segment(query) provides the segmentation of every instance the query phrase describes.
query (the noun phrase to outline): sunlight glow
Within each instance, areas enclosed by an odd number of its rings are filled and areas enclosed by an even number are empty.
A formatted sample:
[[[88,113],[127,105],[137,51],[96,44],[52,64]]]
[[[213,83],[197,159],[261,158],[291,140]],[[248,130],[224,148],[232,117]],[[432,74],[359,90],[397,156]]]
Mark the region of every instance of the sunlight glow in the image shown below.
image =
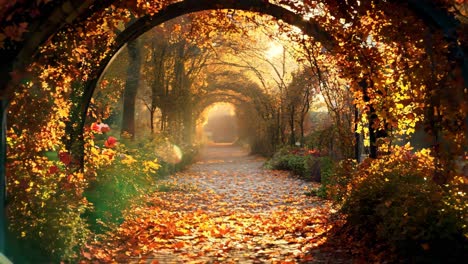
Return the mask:
[[[232,103],[224,102],[218,102],[210,105],[203,110],[199,117],[197,122],[196,135],[197,140],[204,143],[207,142],[212,135],[211,132],[204,131],[208,124],[209,120],[215,120],[221,118],[219,117],[224,117],[228,116],[232,117],[236,116],[236,107]],[[231,132],[233,131],[228,131]]]
[[[229,114],[227,115],[234,116],[235,114],[235,106],[230,103],[221,102],[213,104],[207,108],[205,112],[206,114],[207,119],[218,115],[224,115]]]
[[[270,42],[268,50],[266,50],[265,55],[268,59],[271,59],[278,56],[283,53],[283,47],[282,45],[275,42]]]
[[[176,164],[182,161],[183,155],[183,154],[180,148],[176,145],[169,142],[167,142],[164,144],[158,145],[156,149],[156,154],[164,161],[168,163],[175,164]]]

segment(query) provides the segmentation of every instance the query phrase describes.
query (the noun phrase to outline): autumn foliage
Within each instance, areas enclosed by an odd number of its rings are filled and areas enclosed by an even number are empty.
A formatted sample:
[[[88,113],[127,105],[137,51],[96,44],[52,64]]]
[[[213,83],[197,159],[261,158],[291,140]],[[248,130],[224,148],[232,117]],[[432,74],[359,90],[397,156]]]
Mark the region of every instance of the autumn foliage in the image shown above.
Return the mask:
[[[439,186],[430,179],[435,172],[434,165],[434,159],[428,150],[424,150],[414,153],[409,146],[392,148],[392,154],[376,160],[368,160],[356,167],[346,167],[351,170],[337,171],[338,175],[331,176],[336,180],[326,188],[329,195],[334,198],[339,197],[344,200],[342,210],[346,216],[349,232],[357,237],[361,237],[368,243],[373,241],[387,245],[401,258],[416,262],[439,261],[455,262],[463,256],[467,245],[466,236],[468,231],[465,223],[467,208],[463,192],[459,192],[461,186],[466,185],[462,177],[456,177],[452,182],[445,186]],[[336,179],[347,179],[340,182]]]
[[[293,234],[313,224],[309,214],[326,215],[316,208],[292,217],[277,211],[272,219],[234,212],[228,216],[215,214],[212,223],[205,212],[193,211],[187,219],[160,206],[165,200],[145,197],[155,203],[150,212],[134,207],[120,229],[114,224],[124,221],[123,210],[134,205],[144,194],[159,188],[151,185],[163,174],[170,174],[190,163],[196,152],[192,139],[198,116],[209,105],[216,101],[234,102],[241,110],[237,112],[245,142],[258,153],[270,154],[286,145],[298,144],[304,148],[297,152],[291,151],[273,158],[274,168],[290,170],[307,178],[315,162],[326,160],[326,171],[318,194],[338,201],[347,220],[349,234],[378,241],[413,262],[441,256],[445,248],[454,263],[466,247],[466,166],[467,124],[466,58],[458,57],[467,51],[467,2],[459,0],[434,1],[434,7],[447,12],[444,22],[456,21],[456,27],[436,28],[405,1],[276,1],[280,5],[313,22],[315,36],[306,34],[286,23],[295,20],[290,16],[278,17],[279,21],[249,12],[224,10],[194,14],[169,23],[149,33],[164,33],[167,38],[141,44],[148,52],[137,55],[139,40],[132,40],[127,47],[130,57],[144,56],[143,63],[159,62],[159,66],[140,64],[143,70],[137,72],[148,84],[144,105],[151,115],[151,140],[131,140],[139,130],[124,122],[133,131],[120,131],[106,120],[118,119],[115,106],[132,78],[101,77],[102,70],[120,47],[115,45],[126,35],[120,35],[125,28],[146,15],[154,15],[175,1],[109,1],[105,8],[92,9],[89,16],[65,25],[38,48],[31,64],[21,70],[5,73],[11,81],[9,90],[2,97],[9,98],[7,139],[8,221],[12,247],[31,252],[31,259],[42,261],[109,260],[111,254],[128,255],[125,246],[106,251],[94,250],[95,256],[89,255],[95,233],[119,230],[120,238],[129,238],[136,232],[144,232],[136,224],[151,230],[129,254],[137,255],[165,247],[153,241],[163,241],[177,251],[189,246],[182,237],[194,234],[204,248],[211,246],[207,241],[228,236],[234,232],[224,224],[236,217],[258,228],[247,231],[273,235],[279,240],[285,233],[301,247],[303,242]],[[30,22],[47,14],[57,2],[48,0],[28,1],[1,1],[0,50],[16,50],[33,29]],[[313,141],[322,136],[306,138],[304,124],[313,98],[320,92],[333,124],[327,132],[327,143],[336,144],[338,149],[331,153],[299,152],[322,144]],[[248,31],[255,30],[285,44],[280,65],[255,55],[262,54],[247,44],[255,40]],[[252,64],[253,57],[262,61],[274,72],[268,84],[260,66]],[[221,248],[231,248],[230,244],[247,242],[239,237],[215,245]],[[326,219],[319,216],[320,232],[331,229]],[[158,110],[161,116],[157,135],[153,119]],[[286,53],[294,62],[296,70],[288,69]],[[417,147],[396,147],[409,141]],[[364,151],[370,158],[358,164]],[[292,218],[284,223],[277,220],[282,216]],[[229,56],[217,56],[227,50],[231,52]],[[312,232],[304,233],[305,239],[312,237]],[[92,95],[97,84],[102,88]],[[110,232],[110,239],[119,240]],[[187,225],[195,226],[189,233]]]

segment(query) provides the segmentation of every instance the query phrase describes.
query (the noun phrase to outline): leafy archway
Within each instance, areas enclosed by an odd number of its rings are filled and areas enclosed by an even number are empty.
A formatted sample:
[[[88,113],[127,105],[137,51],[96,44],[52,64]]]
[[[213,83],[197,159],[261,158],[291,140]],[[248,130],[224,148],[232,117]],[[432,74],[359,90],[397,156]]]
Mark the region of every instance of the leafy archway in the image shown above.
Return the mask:
[[[80,123],[80,125],[69,124],[67,130],[70,137],[67,144],[69,149],[76,153],[80,153],[82,129],[89,102],[100,75],[115,53],[126,43],[136,38],[150,28],[171,18],[187,13],[203,10],[227,8],[252,11],[270,15],[285,22],[299,27],[305,33],[313,37],[315,41],[319,41],[330,52],[336,52],[345,54],[349,52],[346,47],[346,36],[339,36],[332,30],[338,30],[341,26],[333,28],[328,18],[315,21],[313,17],[306,17],[311,7],[318,6],[312,2],[310,6],[284,2],[278,5],[263,1],[207,1],[157,2],[147,5],[126,3],[122,5],[112,5],[112,0],[98,5],[94,5],[91,13],[86,13],[80,8],[78,14],[83,11],[82,24],[76,24],[66,29],[67,33],[58,38],[59,43],[71,38],[80,41],[81,33],[86,26],[91,26],[93,22],[98,16],[105,17],[102,21],[109,24],[111,29],[116,27],[116,22],[111,20],[117,16],[117,20],[127,20],[128,15],[117,13],[128,8],[132,9],[136,16],[141,13],[150,13],[137,19],[126,29],[117,35],[114,43],[111,36],[94,35],[102,42],[108,41],[104,45],[95,43],[88,47],[84,44],[77,44],[79,56],[92,48],[97,52],[94,56],[100,59],[91,58],[92,62],[88,62],[92,67],[87,66],[87,72],[83,78],[87,81],[74,84],[75,101],[71,114],[74,123]],[[456,41],[457,37],[455,29],[457,26],[455,20],[438,11],[430,3],[418,3],[411,1],[402,9],[409,9],[417,16],[422,17],[423,21],[431,27],[441,29],[447,42],[452,44],[448,59],[456,62],[461,66],[462,74],[466,76],[466,59],[460,60],[458,56],[465,57],[461,48]],[[354,19],[351,14],[361,14],[370,9],[383,10],[387,6],[373,6],[368,3],[359,4],[354,3],[338,7],[326,2],[326,7],[340,17]],[[18,55],[14,60],[19,61],[18,69],[22,69],[20,64],[30,59],[28,55],[35,52],[34,45],[28,44],[19,48]],[[371,141],[375,141],[378,136],[373,129],[370,129]],[[371,156],[375,157],[377,150],[375,146],[371,146]],[[361,89],[367,90],[366,80],[361,80]],[[40,36],[34,36],[35,44],[40,43]],[[14,56],[15,51],[8,51],[10,57]],[[101,34],[103,29],[98,27],[96,31]],[[329,29],[325,30],[322,24],[326,24]],[[55,27],[59,27],[62,23],[56,23]],[[74,143],[78,139],[78,146]],[[372,117],[371,123],[376,118]],[[100,56],[99,52],[105,54]],[[370,116],[375,116],[371,112]]]
[[[95,77],[88,80],[82,89],[83,101],[79,103],[80,109],[75,109],[76,112],[81,110],[81,124],[77,130],[70,129],[70,133],[77,141],[74,147],[71,142],[68,148],[74,148],[77,152],[81,152],[80,147],[82,144],[81,137],[88,106],[95,88],[105,68],[115,55],[125,44],[133,41],[150,29],[173,18],[186,14],[204,10],[215,10],[226,9],[243,10],[268,15],[292,25],[296,26],[304,32],[323,44],[328,50],[333,50],[336,44],[331,35],[312,19],[306,21],[301,14],[288,10],[284,7],[264,1],[224,1],[187,1],[177,2],[164,7],[160,10],[156,10],[154,14],[144,15],[133,22],[124,30],[116,36],[115,41],[109,49],[105,56],[97,63],[101,67],[96,67],[90,75]]]
[[[311,3],[304,5],[284,1],[278,5],[263,1],[207,1],[157,2],[145,4],[129,2],[121,4],[116,4],[111,1],[105,1],[96,5],[91,1],[75,8],[66,1],[61,7],[45,6],[57,12],[51,14],[50,17],[70,15],[70,19],[79,18],[82,22],[67,27],[63,21],[47,24],[47,30],[35,33],[24,40],[20,37],[6,39],[5,44],[14,48],[3,50],[7,58],[11,58],[10,62],[6,61],[3,68],[16,71],[20,71],[31,59],[30,55],[36,53],[36,47],[45,40],[47,32],[53,32],[63,26],[67,28],[57,35],[56,42],[78,41],[82,38],[85,26],[91,26],[99,34],[94,36],[101,42],[108,42],[103,45],[94,43],[89,46],[76,43],[78,56],[93,48],[96,53],[89,63],[94,66],[87,66],[87,72],[83,77],[85,83],[75,83],[74,87],[75,101],[71,114],[74,123],[82,123],[77,126],[70,124],[67,129],[71,137],[67,144],[69,149],[76,148],[75,153],[82,152],[78,146],[72,147],[74,141],[80,139],[87,109],[93,91],[102,72],[115,53],[126,43],[131,41],[153,26],[183,14],[203,10],[227,8],[237,10],[247,10],[270,15],[287,23],[296,26],[319,42],[330,52],[347,53],[344,36],[337,35],[333,30],[338,30],[341,26],[334,29],[328,18],[318,21],[307,15],[313,7],[317,7],[317,3]],[[448,59],[459,65],[466,84],[467,75],[466,58],[462,48],[458,45],[456,29],[457,25],[456,20],[439,11],[433,4],[410,1],[402,8],[411,10],[412,14],[422,18],[429,27],[441,30],[446,41],[451,44]],[[350,3],[346,6],[334,5],[325,1],[325,5],[319,6],[327,8],[343,19],[355,20],[352,14],[359,15],[370,9],[381,11],[389,5],[400,5],[392,3],[377,5],[373,5],[369,3]],[[100,19],[109,28],[116,28],[118,20],[126,21],[129,15],[121,12],[128,8],[132,10],[138,18],[127,28],[112,40],[112,34],[103,37],[103,28],[92,26],[93,19]],[[368,85],[365,80],[361,82],[361,88],[366,90]],[[376,136],[372,128],[369,136],[375,141]],[[40,7],[29,6],[24,9],[40,10]],[[10,77],[6,76],[3,87],[14,87],[6,85]],[[91,11],[87,12],[85,8],[92,5]],[[16,70],[11,68],[16,60]],[[374,147],[371,155],[375,156],[376,151]],[[31,19],[20,17],[18,21]],[[324,29],[323,24],[330,28]],[[50,13],[44,12],[45,17]],[[42,23],[37,21],[36,26]]]
[[[273,113],[275,107],[274,100],[270,94],[266,93],[255,83],[245,81],[236,83],[223,81],[215,81],[209,84],[213,87],[211,91],[199,101],[194,107],[194,116],[199,116],[206,108],[215,103],[222,102],[232,103],[236,108],[238,122],[241,126],[239,133],[240,140],[249,145],[251,153],[270,155],[274,150],[278,140],[275,127],[269,123],[274,123],[275,115]],[[235,72],[230,74],[236,76]],[[258,147],[263,144],[265,147]]]

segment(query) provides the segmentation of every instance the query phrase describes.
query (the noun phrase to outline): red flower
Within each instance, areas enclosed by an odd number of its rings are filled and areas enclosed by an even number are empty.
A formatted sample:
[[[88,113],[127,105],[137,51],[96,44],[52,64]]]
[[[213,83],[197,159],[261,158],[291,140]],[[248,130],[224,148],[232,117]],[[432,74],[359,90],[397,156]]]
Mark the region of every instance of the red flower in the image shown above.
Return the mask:
[[[56,166],[54,165],[50,167],[48,171],[49,174],[54,174],[58,172],[59,170],[60,169]]]
[[[110,136],[105,142],[105,144],[104,142],[105,147],[111,148],[115,147],[117,143],[117,139],[114,137]]]
[[[97,123],[92,123],[91,128],[93,131],[97,132],[101,132],[101,126]]]
[[[61,162],[65,164],[67,166],[71,163],[72,159],[71,155],[67,152],[60,152],[59,154],[59,158]]]
[[[92,123],[91,127],[92,131],[96,132],[97,133],[105,133],[109,131],[110,131],[110,129],[109,125],[103,123],[97,122],[93,123]]]

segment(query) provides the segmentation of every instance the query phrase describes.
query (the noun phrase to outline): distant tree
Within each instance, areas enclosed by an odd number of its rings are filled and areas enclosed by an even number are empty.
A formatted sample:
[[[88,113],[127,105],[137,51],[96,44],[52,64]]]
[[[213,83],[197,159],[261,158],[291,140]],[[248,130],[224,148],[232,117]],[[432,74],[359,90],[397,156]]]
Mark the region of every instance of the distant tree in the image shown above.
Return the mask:
[[[300,143],[303,146],[305,133],[304,128],[306,117],[308,116],[311,105],[311,100],[315,97],[318,84],[318,80],[315,79],[309,67],[304,69],[300,70],[292,74],[292,80],[285,89],[285,95],[286,113],[289,117],[290,135],[289,140],[289,144],[292,145],[296,144],[298,138]],[[299,138],[295,137],[297,133],[296,128],[296,123],[299,127]]]
[[[139,40],[130,41],[128,44],[127,42],[128,58],[129,62],[127,67],[127,75],[123,97],[123,107],[121,134],[127,133],[131,135],[131,139],[135,137],[135,104],[137,92],[139,86],[140,80],[141,63],[142,58]]]

